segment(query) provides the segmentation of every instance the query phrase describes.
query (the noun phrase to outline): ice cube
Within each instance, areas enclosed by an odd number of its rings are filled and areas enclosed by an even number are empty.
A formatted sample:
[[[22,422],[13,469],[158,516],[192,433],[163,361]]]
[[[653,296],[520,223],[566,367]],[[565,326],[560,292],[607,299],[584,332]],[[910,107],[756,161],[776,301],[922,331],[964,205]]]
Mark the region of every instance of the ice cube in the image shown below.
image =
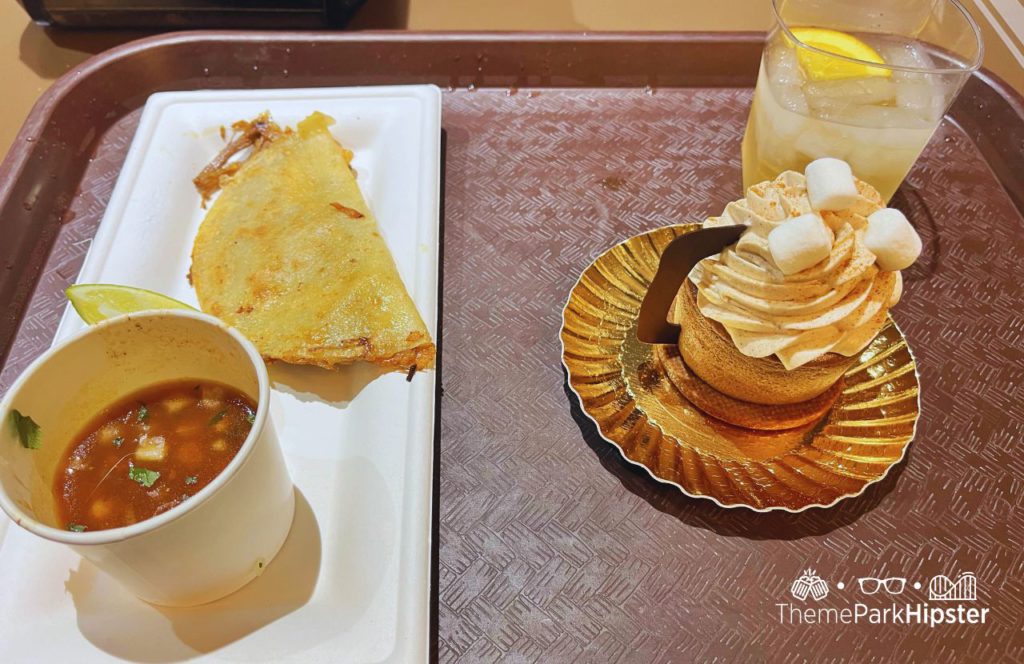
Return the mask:
[[[932,129],[867,129],[850,127],[850,139],[856,147],[851,150],[847,159],[854,171],[860,179],[872,182],[876,175],[880,181],[897,175],[901,178],[920,152],[930,136]]]
[[[781,136],[775,131],[769,127],[765,127],[756,133],[756,140],[757,152],[762,155],[767,155],[778,154],[787,141],[787,137]]]
[[[865,105],[857,105],[840,110],[818,111],[818,117],[833,122],[865,128],[892,128],[915,129],[928,128],[930,123],[919,114],[906,108]]]
[[[875,77],[810,82],[803,86],[803,90],[806,95],[808,104],[814,108],[816,104],[834,102],[843,102],[855,104],[875,104],[894,103],[897,91],[896,86],[889,78]]]
[[[916,113],[924,119],[930,122],[936,122],[944,112],[946,103],[946,96],[944,87],[937,81],[927,79],[936,77],[925,75],[912,75],[908,77],[898,77],[897,84],[896,102],[899,107]]]
[[[788,110],[795,113],[806,116],[809,112],[808,103],[800,86],[796,85],[777,85],[774,89],[774,96],[779,105]]]
[[[884,144],[872,143],[859,143],[849,154],[847,159],[859,179],[870,181],[891,166],[892,153]]]
[[[801,87],[803,79],[794,54],[788,49],[777,48],[766,53],[765,58],[767,64],[762,64],[759,74],[756,92],[758,96],[765,94],[772,98],[759,100],[763,106],[770,102],[773,106],[777,105],[794,112],[806,115],[808,110]]]
[[[833,157],[841,159],[845,159],[851,145],[849,141],[844,140],[843,133],[830,129],[817,122],[811,125],[799,135],[793,145],[794,149],[809,161],[823,157]]]
[[[834,114],[847,112],[850,108],[855,109],[861,105],[849,101],[845,99],[834,99],[826,97],[820,97],[809,100],[809,105],[812,110],[814,115],[819,117]]]
[[[801,91],[798,86],[787,86],[781,100],[776,91],[769,89],[770,84],[765,86],[762,82],[756,92],[752,113],[753,121],[757,127],[759,136],[771,133],[780,138],[785,137],[790,139],[802,130],[808,116],[808,110]]]
[[[934,62],[921,45],[913,42],[904,42],[879,45],[877,49],[887,64],[904,67],[910,67],[920,69],[934,69]]]
[[[784,46],[775,46],[766,50],[766,67],[771,81],[783,85],[801,85],[804,81],[804,76],[794,49]]]

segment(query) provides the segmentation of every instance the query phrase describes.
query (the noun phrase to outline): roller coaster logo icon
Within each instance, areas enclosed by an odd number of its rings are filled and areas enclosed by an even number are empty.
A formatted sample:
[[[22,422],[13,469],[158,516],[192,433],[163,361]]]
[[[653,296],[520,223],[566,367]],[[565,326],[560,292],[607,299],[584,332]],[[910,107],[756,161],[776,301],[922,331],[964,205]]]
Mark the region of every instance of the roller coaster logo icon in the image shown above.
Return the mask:
[[[977,597],[977,583],[975,575],[971,572],[961,572],[954,581],[942,574],[931,578],[928,589],[929,600],[936,601],[975,601]]]

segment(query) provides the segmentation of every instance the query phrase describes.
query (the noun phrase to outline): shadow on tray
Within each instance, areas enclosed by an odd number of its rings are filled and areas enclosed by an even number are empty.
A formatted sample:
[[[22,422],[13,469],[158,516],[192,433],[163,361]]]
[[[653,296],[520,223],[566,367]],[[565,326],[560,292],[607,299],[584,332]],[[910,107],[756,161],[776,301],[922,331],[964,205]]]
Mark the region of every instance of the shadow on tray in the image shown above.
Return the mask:
[[[371,382],[385,373],[385,370],[367,362],[359,362],[332,370],[306,365],[295,365],[276,362],[268,365],[271,382],[274,388],[294,396],[301,401],[323,401],[337,407],[343,407],[350,402]]]
[[[216,650],[249,635],[297,610],[308,602],[318,581],[322,546],[320,529],[310,505],[301,492],[296,489],[296,510],[292,528],[281,550],[262,575],[228,597],[202,606],[181,608],[153,606],[131,597],[112,580],[83,559],[77,570],[71,570],[65,585],[74,602],[79,630],[93,645],[115,657],[137,662],[172,662],[190,659],[199,654]]]
[[[938,224],[920,191],[909,182],[905,181],[898,189],[890,202],[890,206],[901,210],[914,226],[921,238],[924,246],[920,258],[909,268],[903,271],[903,277],[906,283],[912,283],[916,281],[927,281],[937,273],[942,257],[941,237]]]
[[[651,477],[646,470],[625,460],[615,447],[601,436],[594,422],[585,415],[576,396],[565,381],[563,388],[570,405],[571,414],[586,442],[606,470],[618,478],[624,487],[660,511],[670,515],[689,525],[707,529],[722,535],[760,539],[790,540],[825,534],[852,523],[875,508],[895,486],[906,464],[906,459],[892,469],[883,480],[868,487],[861,496],[845,499],[827,509],[813,508],[801,513],[774,512],[760,513],[742,508],[728,509],[719,507],[709,500],[689,497],[674,486],[661,483]]]

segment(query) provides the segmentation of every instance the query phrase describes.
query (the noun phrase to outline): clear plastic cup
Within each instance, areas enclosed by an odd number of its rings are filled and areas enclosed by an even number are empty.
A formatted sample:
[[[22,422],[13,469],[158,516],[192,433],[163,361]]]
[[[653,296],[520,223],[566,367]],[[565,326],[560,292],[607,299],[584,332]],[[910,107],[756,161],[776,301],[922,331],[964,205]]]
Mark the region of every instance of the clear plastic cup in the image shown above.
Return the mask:
[[[971,73],[980,66],[984,50],[978,26],[961,4],[955,0],[772,0],[775,21],[767,38],[742,148],[744,188],[788,170],[801,171],[813,159],[829,156],[849,162],[856,176],[875,186],[887,202],[892,197]]]

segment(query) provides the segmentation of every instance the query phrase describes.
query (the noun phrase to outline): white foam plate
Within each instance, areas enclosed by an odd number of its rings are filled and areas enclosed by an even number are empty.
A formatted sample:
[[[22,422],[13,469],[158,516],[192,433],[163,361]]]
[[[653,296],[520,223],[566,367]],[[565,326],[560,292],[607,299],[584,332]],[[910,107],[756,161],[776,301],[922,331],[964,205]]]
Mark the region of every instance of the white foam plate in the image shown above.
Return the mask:
[[[434,372],[421,372],[409,383],[401,373],[378,376],[369,366],[356,365],[339,372],[279,365],[272,367],[271,413],[299,494],[295,521],[285,546],[263,575],[228,598],[200,607],[173,609],[155,607],[137,599],[68,548],[38,538],[14,526],[0,512],[0,651],[3,662],[170,662],[195,659],[218,662],[343,662],[424,661],[428,658],[430,541],[435,383]],[[437,330],[441,92],[434,86],[171,92],[150,96],[109,204],[78,279],[82,283],[116,283],[145,287],[196,305],[196,297],[186,279],[193,240],[204,213],[190,180],[223,145],[218,128],[268,109],[279,123],[293,125],[316,109],[336,118],[331,132],[356,154],[353,163],[363,193],[375,214],[404,281],[436,340]],[[84,326],[69,308],[55,337],[60,341]]]

